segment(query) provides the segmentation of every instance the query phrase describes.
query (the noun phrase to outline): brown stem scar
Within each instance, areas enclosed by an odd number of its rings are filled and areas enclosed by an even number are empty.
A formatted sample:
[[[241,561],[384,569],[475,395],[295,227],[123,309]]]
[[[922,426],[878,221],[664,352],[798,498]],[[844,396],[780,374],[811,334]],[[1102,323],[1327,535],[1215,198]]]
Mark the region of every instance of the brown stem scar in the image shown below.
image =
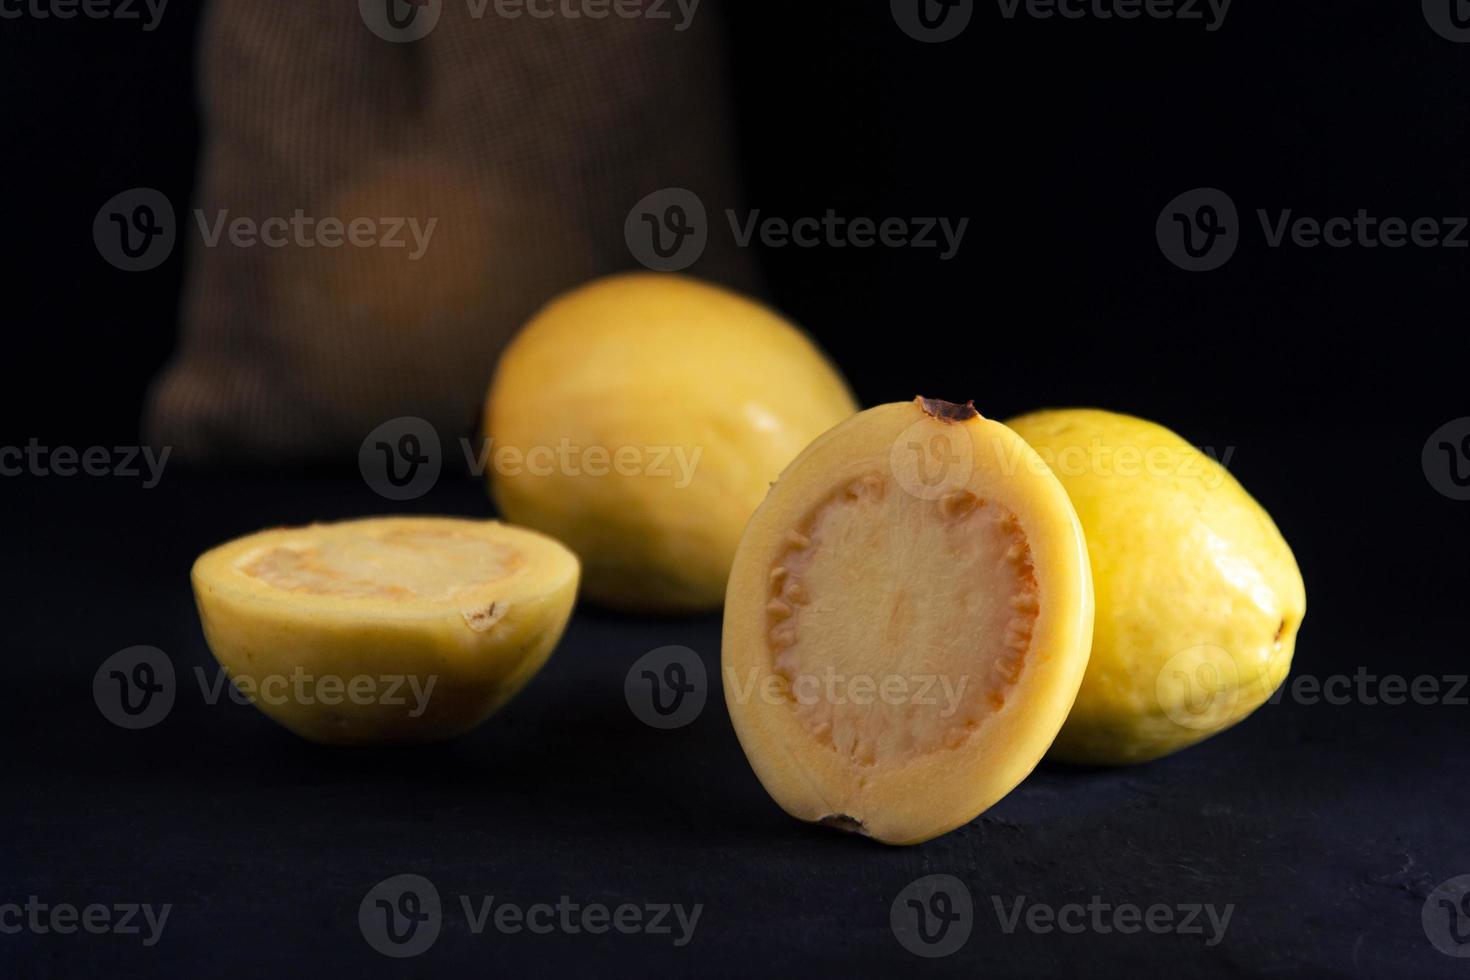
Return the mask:
[[[968,401],[963,405],[938,399],[932,399],[919,396],[914,400],[926,414],[940,421],[948,423],[963,422],[973,418],[981,417],[979,412],[975,408],[973,400]]]

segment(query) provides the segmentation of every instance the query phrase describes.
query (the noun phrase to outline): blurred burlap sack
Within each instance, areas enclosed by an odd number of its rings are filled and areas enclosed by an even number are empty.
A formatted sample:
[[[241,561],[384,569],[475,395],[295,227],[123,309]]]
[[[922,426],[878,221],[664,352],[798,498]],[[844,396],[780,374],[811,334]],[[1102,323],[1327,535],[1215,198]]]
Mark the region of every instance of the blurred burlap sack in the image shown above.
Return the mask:
[[[623,232],[630,209],[646,195],[666,187],[687,187],[717,210],[733,202],[733,173],[718,13],[707,9],[687,21],[676,4],[657,5],[673,17],[628,16],[629,3],[579,6],[620,12],[602,18],[566,16],[566,5],[486,0],[214,0],[201,37],[201,83],[206,142],[196,203],[179,221],[190,252],[180,348],[153,388],[147,421],[150,441],[192,462],[352,459],[369,431],[397,415],[421,415],[447,439],[472,433],[498,353],[517,327],[553,294],[594,276],[636,266]],[[691,273],[743,289],[752,285],[746,257],[727,236],[713,236]]]

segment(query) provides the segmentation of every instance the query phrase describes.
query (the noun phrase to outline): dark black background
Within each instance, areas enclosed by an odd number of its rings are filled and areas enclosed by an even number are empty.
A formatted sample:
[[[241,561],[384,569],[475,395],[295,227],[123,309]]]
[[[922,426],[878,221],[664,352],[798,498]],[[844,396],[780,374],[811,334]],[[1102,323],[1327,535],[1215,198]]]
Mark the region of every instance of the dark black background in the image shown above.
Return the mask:
[[[117,480],[5,478],[5,604],[11,626],[0,901],[37,892],[62,900],[172,901],[179,907],[163,944],[145,952],[115,937],[0,936],[0,973],[68,976],[114,960],[123,974],[361,971],[406,975],[513,968],[738,973],[761,964],[821,973],[940,971],[978,975],[1133,971],[1458,975],[1462,963],[1434,952],[1418,923],[1422,899],[1439,881],[1468,872],[1466,707],[1276,705],[1200,748],[1133,772],[1085,773],[1048,767],[973,826],[922,848],[898,852],[793,826],[765,797],[742,759],[718,701],[687,731],[665,736],[639,726],[621,701],[622,673],[647,648],[685,642],[717,664],[717,620],[647,623],[582,610],[549,670],[495,723],[452,746],[420,753],[332,753],[304,746],[245,708],[182,707],[160,728],[130,736],[105,724],[88,698],[92,670],[110,652],[138,642],[163,646],[183,669],[211,663],[191,611],[186,567],[200,549],[262,525],[382,510],[348,465],[347,474],[173,473],[156,492]],[[969,216],[963,248],[947,263],[930,250],[774,249],[760,255],[774,303],[812,332],[846,372],[865,406],[924,394],[966,400],[997,418],[1046,405],[1094,404],[1158,419],[1200,445],[1232,449],[1231,469],[1272,513],[1299,557],[1310,600],[1295,672],[1464,673],[1467,507],[1435,492],[1420,465],[1424,440],[1466,409],[1465,249],[1267,248],[1254,210],[1413,217],[1470,215],[1470,48],[1437,37],[1414,2],[1236,0],[1220,32],[1182,21],[1006,21],[986,2],[960,39],[926,46],[897,30],[885,3],[725,4],[746,199],[768,215]],[[190,199],[200,136],[191,87],[198,7],[175,0],[155,33],[105,21],[0,20],[5,382],[0,388],[0,444],[134,444],[145,390],[174,344],[183,255],[144,275],[115,271],[96,254],[89,227],[103,200],[135,185]],[[355,932],[355,906],[371,883],[404,869],[427,874],[446,893],[706,902],[704,930],[690,949],[673,952],[646,937],[443,937],[432,953],[404,965],[377,958]],[[1183,937],[1001,935],[987,911],[989,894],[1075,902],[1100,891],[1115,901],[1237,902],[1240,910],[1221,948]],[[934,871],[963,876],[982,907],[966,951],[934,964],[904,954],[887,928],[887,904],[910,879]],[[1160,254],[1153,223],[1169,199],[1199,185],[1227,190],[1247,225],[1238,254],[1217,272],[1186,274]],[[448,480],[415,508],[483,514],[478,487]]]

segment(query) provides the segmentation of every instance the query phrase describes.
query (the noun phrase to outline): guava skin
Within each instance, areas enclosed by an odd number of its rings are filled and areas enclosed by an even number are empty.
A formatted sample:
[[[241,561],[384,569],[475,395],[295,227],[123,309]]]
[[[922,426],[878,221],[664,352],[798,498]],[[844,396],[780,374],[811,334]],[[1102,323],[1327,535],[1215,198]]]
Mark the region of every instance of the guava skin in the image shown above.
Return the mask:
[[[1303,581],[1293,553],[1271,518],[1226,469],[1166,428],[1136,417],[1090,409],[1037,411],[1007,423],[1046,460],[1070,496],[1086,536],[1095,590],[1096,610],[1091,657],[1077,700],[1048,756],[1076,764],[1127,765],[1158,759],[1220,732],[1241,721],[1269,698],[1287,676],[1306,604]]]

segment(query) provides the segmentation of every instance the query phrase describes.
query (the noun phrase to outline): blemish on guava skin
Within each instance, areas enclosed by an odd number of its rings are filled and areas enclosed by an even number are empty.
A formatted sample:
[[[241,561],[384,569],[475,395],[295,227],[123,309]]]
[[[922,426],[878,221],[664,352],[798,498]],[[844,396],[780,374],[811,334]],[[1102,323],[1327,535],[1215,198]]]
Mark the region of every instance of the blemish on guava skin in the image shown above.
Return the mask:
[[[971,400],[962,405],[938,399],[932,399],[919,396],[914,399],[924,412],[939,421],[949,423],[962,422],[975,418],[981,417]]]
[[[483,609],[462,611],[462,615],[469,627],[476,632],[486,632],[504,618],[509,608],[493,600]]]
[[[850,816],[843,814],[834,814],[821,818],[819,823],[823,826],[851,833],[867,836],[866,829],[862,822]]]

